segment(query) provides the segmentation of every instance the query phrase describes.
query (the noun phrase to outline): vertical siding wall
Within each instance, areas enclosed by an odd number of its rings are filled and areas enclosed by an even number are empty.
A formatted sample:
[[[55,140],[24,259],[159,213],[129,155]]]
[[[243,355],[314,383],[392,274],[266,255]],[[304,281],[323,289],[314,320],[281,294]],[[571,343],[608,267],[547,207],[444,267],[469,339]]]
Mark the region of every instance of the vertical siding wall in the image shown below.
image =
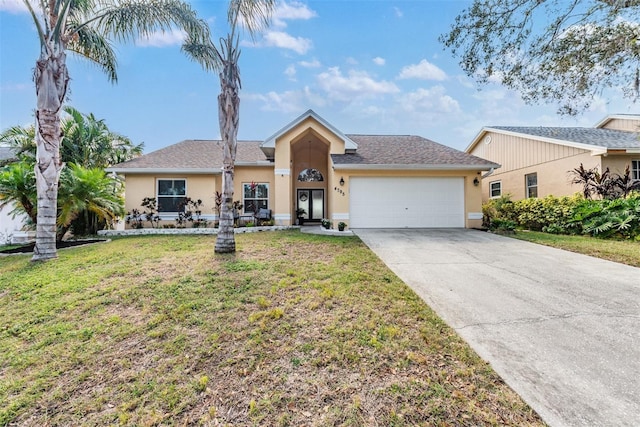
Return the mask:
[[[640,120],[634,119],[612,119],[606,123],[603,127],[605,129],[619,130],[623,131],[636,132],[640,131]]]
[[[544,197],[551,194],[556,196],[569,195],[579,191],[578,187],[570,184],[570,176],[569,171],[583,163],[587,169],[596,166],[600,167],[600,157],[592,156],[587,150],[559,145],[519,136],[488,132],[474,148],[470,154],[498,163],[502,166],[493,173],[483,180],[483,201],[489,200],[489,183],[497,181],[501,181],[503,195],[510,194],[513,200],[525,199],[525,174],[537,173],[538,183],[538,197]],[[487,135],[492,139],[487,143]]]

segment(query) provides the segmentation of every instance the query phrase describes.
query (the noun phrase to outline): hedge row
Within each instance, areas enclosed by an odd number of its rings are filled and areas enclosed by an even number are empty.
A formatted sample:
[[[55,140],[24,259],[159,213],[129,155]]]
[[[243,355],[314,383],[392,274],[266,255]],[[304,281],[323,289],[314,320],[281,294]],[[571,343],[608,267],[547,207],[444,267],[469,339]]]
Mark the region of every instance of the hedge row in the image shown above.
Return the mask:
[[[511,231],[518,228],[557,234],[584,234],[606,238],[619,238],[640,240],[640,193],[635,192],[625,198],[610,200],[594,200],[586,199],[580,195],[560,197],[550,196],[541,199],[537,198],[530,198],[512,202],[508,196],[491,200],[483,206],[484,226],[492,230],[503,231]]]

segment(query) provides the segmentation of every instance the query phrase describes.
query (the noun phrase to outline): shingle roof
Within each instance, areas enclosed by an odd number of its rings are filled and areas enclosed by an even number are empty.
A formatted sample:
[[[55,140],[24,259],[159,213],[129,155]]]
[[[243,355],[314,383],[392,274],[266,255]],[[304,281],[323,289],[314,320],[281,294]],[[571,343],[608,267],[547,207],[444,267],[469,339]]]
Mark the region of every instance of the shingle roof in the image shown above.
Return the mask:
[[[617,149],[640,148],[640,133],[598,128],[574,127],[524,127],[502,126],[490,126],[489,129],[495,129],[552,139],[590,145],[604,148]]]
[[[486,160],[418,136],[404,135],[391,135],[387,136],[373,135],[346,135],[359,145],[355,154],[331,155],[335,165],[385,165],[408,166],[412,165],[433,166],[475,166],[487,168],[496,167],[495,163]]]
[[[355,154],[331,155],[335,165],[348,165],[369,166],[374,165],[444,167],[466,166],[487,169],[498,166],[494,163],[418,136],[346,135],[359,145]],[[221,141],[209,140],[186,140],[109,168],[119,171],[128,170],[160,169],[189,170],[219,170],[222,164],[222,154]],[[261,141],[238,141],[236,164],[266,162],[267,158],[260,148]]]
[[[222,144],[220,140],[186,140],[113,166],[116,169],[220,169],[223,161]],[[236,163],[253,163],[267,160],[260,148],[261,141],[238,141]]]

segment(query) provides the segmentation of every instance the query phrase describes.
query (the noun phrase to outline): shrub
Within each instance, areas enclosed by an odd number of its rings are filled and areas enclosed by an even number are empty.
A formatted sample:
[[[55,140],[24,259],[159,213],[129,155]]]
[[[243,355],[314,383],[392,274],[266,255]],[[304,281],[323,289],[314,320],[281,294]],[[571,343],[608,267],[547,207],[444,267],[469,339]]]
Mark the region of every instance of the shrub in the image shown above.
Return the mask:
[[[560,197],[548,196],[542,199],[530,198],[513,202],[508,195],[490,201],[483,205],[483,225],[493,231],[499,227],[512,226],[532,230],[566,234],[580,232],[579,224],[572,221],[575,208],[584,200],[580,195]]]
[[[610,238],[638,239],[640,236],[640,195],[637,193],[632,193],[627,199],[601,200],[584,200],[576,209],[573,219],[573,223],[580,223],[584,234],[588,234],[595,237]]]

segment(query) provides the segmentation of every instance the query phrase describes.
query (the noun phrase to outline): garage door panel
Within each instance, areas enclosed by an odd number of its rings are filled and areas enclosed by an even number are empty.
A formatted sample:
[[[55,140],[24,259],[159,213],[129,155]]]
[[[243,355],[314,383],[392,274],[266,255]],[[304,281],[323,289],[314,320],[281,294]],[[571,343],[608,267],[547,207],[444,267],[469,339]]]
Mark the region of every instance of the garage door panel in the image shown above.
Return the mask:
[[[369,178],[359,177],[353,177],[350,181],[350,220],[352,228],[393,228],[398,227],[421,228],[464,227],[464,179],[460,177],[435,178],[417,177],[390,178],[376,177]]]

